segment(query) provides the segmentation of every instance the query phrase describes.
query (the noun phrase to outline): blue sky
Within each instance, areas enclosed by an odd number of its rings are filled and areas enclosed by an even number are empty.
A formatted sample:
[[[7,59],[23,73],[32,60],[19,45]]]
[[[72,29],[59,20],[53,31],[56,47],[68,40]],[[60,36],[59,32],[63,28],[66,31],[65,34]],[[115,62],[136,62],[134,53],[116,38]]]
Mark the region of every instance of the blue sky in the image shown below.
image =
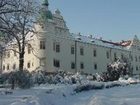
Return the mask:
[[[103,39],[116,41],[123,40],[131,39],[133,38],[135,34],[140,38],[140,0],[49,0],[50,4],[50,6],[49,8],[54,11],[56,8],[60,9],[61,12],[70,30],[70,32],[76,33],[80,32],[84,35],[89,35],[91,34],[95,36],[96,37],[102,37]]]

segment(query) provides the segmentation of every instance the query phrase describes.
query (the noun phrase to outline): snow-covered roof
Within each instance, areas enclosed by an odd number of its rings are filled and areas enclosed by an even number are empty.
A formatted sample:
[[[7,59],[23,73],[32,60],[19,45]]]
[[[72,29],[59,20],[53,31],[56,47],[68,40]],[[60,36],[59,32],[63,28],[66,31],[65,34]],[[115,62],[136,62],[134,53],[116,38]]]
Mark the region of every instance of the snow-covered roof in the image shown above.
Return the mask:
[[[128,48],[127,47],[120,44],[121,43],[117,43],[109,41],[108,41],[101,39],[94,38],[90,36],[84,36],[79,34],[75,34],[71,33],[70,37],[74,40],[85,43],[96,45],[105,47],[118,49],[123,50],[128,50]]]

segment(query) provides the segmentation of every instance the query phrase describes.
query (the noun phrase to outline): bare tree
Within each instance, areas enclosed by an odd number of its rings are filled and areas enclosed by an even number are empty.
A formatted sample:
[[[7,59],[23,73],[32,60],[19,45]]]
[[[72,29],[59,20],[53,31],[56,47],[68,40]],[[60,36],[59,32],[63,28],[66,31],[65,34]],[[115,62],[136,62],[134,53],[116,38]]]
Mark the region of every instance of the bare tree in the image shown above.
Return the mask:
[[[22,71],[23,71],[24,65],[24,60],[25,48],[28,42],[27,35],[28,35],[35,32],[33,26],[35,22],[36,19],[34,18],[37,16],[35,16],[38,10],[37,11],[37,6],[35,5],[35,1],[33,0],[3,0],[1,1],[0,2],[0,32],[5,34],[3,34],[3,35],[6,40],[4,41],[15,41],[12,43],[15,43],[17,45],[18,51],[16,51],[19,55],[19,70]],[[13,48],[12,50],[14,50]]]
[[[14,0],[1,0],[0,3],[0,15],[3,14],[15,12],[21,11],[21,9],[15,9],[17,5],[16,3],[18,3]]]

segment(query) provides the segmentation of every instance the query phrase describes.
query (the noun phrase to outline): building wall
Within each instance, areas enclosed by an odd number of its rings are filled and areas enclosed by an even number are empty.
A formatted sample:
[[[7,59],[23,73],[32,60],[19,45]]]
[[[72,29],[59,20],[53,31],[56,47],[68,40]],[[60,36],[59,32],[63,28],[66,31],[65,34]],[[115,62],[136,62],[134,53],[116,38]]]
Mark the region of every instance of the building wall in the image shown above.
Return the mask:
[[[84,43],[80,41],[76,41],[71,39],[58,37],[54,36],[49,37],[49,35],[46,41],[47,44],[45,45],[49,45],[46,50],[47,52],[47,60],[46,58],[47,66],[47,70],[51,71],[64,70],[75,72],[80,71],[78,72],[90,73],[94,73],[92,74],[99,73],[103,72],[107,70],[107,65],[112,62],[114,61],[114,53],[116,53],[116,58],[121,58],[123,54],[123,57],[129,58],[130,51],[128,51],[121,49],[115,49],[107,47],[96,45],[94,44]],[[57,53],[53,50],[53,43],[55,43],[56,42],[60,44],[60,51],[61,52]],[[60,61],[60,66],[59,68],[55,67],[54,68],[53,61],[55,59],[56,59]],[[75,53],[73,54],[71,54],[71,46],[74,46],[75,50]],[[71,69],[71,63],[73,62],[77,64],[75,65],[75,69]],[[84,54],[82,55],[80,55],[80,48],[83,48],[84,52],[83,50]],[[82,63],[84,64],[84,68],[82,70],[80,66],[81,62]],[[107,51],[109,54],[109,58],[107,58],[107,54],[106,56]],[[94,56],[94,50],[96,50],[96,56]],[[97,69],[94,68],[94,65],[97,64]]]
[[[72,37],[70,35],[69,29],[67,28],[66,23],[63,18],[58,11],[53,15],[54,20],[47,20],[45,24],[42,26],[38,24],[35,27],[38,33],[28,42],[32,46],[32,50],[30,54],[28,54],[28,46],[26,46],[25,52],[25,56],[24,67],[30,71],[39,70],[44,70],[48,72],[54,72],[60,70],[62,70],[70,72],[79,72],[90,73],[94,74],[103,72],[107,70],[107,65],[112,62],[114,62],[115,56],[116,54],[116,58],[120,58],[124,57],[128,58],[131,62],[133,69],[133,74],[135,74],[140,75],[140,49],[139,51],[140,45],[139,40],[135,39],[133,40],[134,45],[130,46],[131,47],[127,49],[123,47],[118,48],[114,47],[108,47],[103,45],[99,45],[96,43],[91,44],[78,39],[75,39]],[[3,55],[2,62],[2,66],[4,72],[5,72],[13,70],[13,65],[16,64],[16,69],[18,69],[18,63],[19,65],[18,58],[18,54],[14,55],[14,52],[10,50],[11,51],[6,51],[5,55]],[[40,49],[40,44],[41,40],[45,42],[45,49]],[[59,67],[56,67],[56,65],[54,65],[54,61],[59,61]],[[61,51],[57,52],[56,49],[56,45],[59,45]],[[71,49],[72,45],[74,48],[74,54],[71,54]],[[80,54],[80,49],[83,48],[83,55]],[[72,70],[71,65],[74,62],[75,66]],[[94,51],[96,51],[96,56],[94,56]],[[84,68],[81,68],[81,64],[83,64]],[[30,63],[30,68],[28,67],[28,63]],[[7,69],[7,65],[9,65],[9,70]],[[107,56],[107,51],[109,55],[109,57],[107,57]],[[8,57],[8,53],[10,53],[10,57]],[[18,48],[13,48],[16,49]],[[4,68],[5,65],[5,70]]]

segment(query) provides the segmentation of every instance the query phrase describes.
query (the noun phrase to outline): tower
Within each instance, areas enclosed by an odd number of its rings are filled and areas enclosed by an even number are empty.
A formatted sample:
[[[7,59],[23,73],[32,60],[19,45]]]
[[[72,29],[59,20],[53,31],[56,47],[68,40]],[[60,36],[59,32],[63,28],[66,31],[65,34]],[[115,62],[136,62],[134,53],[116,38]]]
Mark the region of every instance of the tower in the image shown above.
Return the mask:
[[[45,23],[43,22],[49,19],[51,19],[52,21],[53,17],[53,16],[50,10],[49,9],[49,4],[48,0],[44,0],[42,4],[42,9],[41,7],[40,14],[39,21],[43,23]]]
[[[49,6],[49,4],[48,0],[44,0],[42,5]]]

